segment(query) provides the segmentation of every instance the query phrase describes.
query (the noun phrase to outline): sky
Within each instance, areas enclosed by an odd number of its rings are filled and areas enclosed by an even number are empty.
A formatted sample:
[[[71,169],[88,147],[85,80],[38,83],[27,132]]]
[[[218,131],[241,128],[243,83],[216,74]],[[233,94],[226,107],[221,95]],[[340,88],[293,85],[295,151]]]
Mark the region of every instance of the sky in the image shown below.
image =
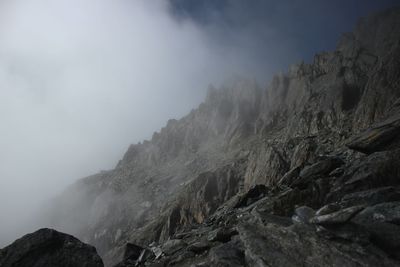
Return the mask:
[[[272,1],[264,0],[169,0],[35,0],[0,0],[0,247],[34,226],[25,223],[43,204],[77,179],[115,166],[129,145],[150,138],[153,132],[159,130],[168,119],[182,117],[202,101],[209,84],[219,85],[235,77],[249,77],[264,85],[274,73],[285,71],[289,65],[304,60],[308,63],[317,51],[333,50],[341,33],[351,31],[357,19],[377,10],[396,5],[398,1],[344,0],[335,1],[305,0]]]

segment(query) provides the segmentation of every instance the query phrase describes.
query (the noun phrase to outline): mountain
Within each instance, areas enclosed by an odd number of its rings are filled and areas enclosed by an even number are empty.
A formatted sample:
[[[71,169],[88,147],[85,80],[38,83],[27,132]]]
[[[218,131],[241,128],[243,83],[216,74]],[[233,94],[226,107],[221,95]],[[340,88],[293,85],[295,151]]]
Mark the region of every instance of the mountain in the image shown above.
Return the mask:
[[[107,266],[193,266],[400,266],[400,134],[400,8],[395,8],[360,19],[353,32],[342,35],[335,51],[318,53],[311,64],[302,63],[291,66],[287,72],[275,76],[265,89],[250,80],[240,80],[218,89],[210,87],[205,101],[181,120],[169,120],[166,126],[152,136],[151,140],[130,146],[116,167],[82,179],[70,187],[54,201],[50,214],[55,228],[73,234],[96,247]]]

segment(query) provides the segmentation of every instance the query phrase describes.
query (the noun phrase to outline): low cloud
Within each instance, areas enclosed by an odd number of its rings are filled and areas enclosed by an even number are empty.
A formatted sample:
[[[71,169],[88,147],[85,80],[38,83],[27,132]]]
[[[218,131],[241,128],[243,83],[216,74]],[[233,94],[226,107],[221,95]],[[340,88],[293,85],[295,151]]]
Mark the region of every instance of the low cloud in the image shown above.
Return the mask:
[[[0,244],[4,245],[24,232],[32,230],[38,226],[25,223],[46,201],[76,179],[114,166],[121,157],[129,144],[148,138],[170,118],[179,118],[200,102],[209,83],[219,84],[224,79],[243,71],[242,58],[212,39],[207,31],[189,19],[178,20],[171,14],[168,2],[162,1],[53,0],[24,1],[20,0],[0,0],[0,130],[1,134],[0,145]]]

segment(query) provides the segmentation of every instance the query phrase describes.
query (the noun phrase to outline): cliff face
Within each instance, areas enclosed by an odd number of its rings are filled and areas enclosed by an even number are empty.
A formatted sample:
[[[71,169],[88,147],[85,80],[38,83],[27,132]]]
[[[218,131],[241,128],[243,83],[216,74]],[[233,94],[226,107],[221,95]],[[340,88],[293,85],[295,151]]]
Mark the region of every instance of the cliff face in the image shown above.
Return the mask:
[[[149,140],[139,144],[131,145],[115,169],[84,178],[59,197],[52,212],[55,226],[76,235],[96,247],[109,266],[119,260],[128,241],[147,248],[154,241],[162,245],[163,255],[151,260],[169,264],[183,248],[167,253],[171,240],[180,240],[193,247],[175,264],[186,266],[196,261],[215,262],[234,260],[226,265],[295,266],[302,260],[312,265],[341,264],[346,265],[398,265],[400,242],[390,239],[389,234],[400,234],[399,213],[393,213],[387,205],[399,210],[399,201],[400,165],[397,139],[400,133],[400,9],[393,9],[360,20],[354,31],[343,35],[335,51],[317,54],[311,64],[303,63],[291,66],[288,73],[275,76],[265,89],[250,81],[240,81],[220,89],[210,88],[204,103],[181,120],[172,120]],[[193,248],[196,237],[206,238],[206,245]],[[382,211],[378,226],[375,218],[376,210]],[[316,215],[314,211],[328,204],[327,208]],[[223,231],[214,234],[219,237],[207,238],[215,231]],[[294,226],[288,217],[294,215]],[[200,254],[199,259],[193,260],[194,254]],[[380,226],[386,229],[384,233],[378,231]],[[298,206],[308,206],[299,211]],[[347,223],[351,218],[355,218],[351,224]]]

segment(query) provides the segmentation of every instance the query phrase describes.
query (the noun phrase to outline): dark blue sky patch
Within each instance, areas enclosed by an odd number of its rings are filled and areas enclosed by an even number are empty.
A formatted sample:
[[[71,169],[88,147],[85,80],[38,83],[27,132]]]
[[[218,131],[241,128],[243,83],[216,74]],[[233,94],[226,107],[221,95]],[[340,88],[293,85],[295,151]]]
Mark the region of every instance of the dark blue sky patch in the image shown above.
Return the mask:
[[[400,5],[400,1],[392,0],[337,0],[333,1],[311,0],[288,0],[284,1],[254,0],[249,1],[241,0],[171,0],[171,13],[179,20],[184,19],[190,19],[200,26],[204,28],[215,41],[228,49],[243,48],[248,49],[249,59],[248,65],[253,57],[255,61],[265,61],[269,66],[273,65],[274,71],[285,70],[289,64],[303,60],[307,62],[311,61],[314,54],[320,51],[325,51],[334,49],[341,34],[352,30],[359,18],[393,6]]]

